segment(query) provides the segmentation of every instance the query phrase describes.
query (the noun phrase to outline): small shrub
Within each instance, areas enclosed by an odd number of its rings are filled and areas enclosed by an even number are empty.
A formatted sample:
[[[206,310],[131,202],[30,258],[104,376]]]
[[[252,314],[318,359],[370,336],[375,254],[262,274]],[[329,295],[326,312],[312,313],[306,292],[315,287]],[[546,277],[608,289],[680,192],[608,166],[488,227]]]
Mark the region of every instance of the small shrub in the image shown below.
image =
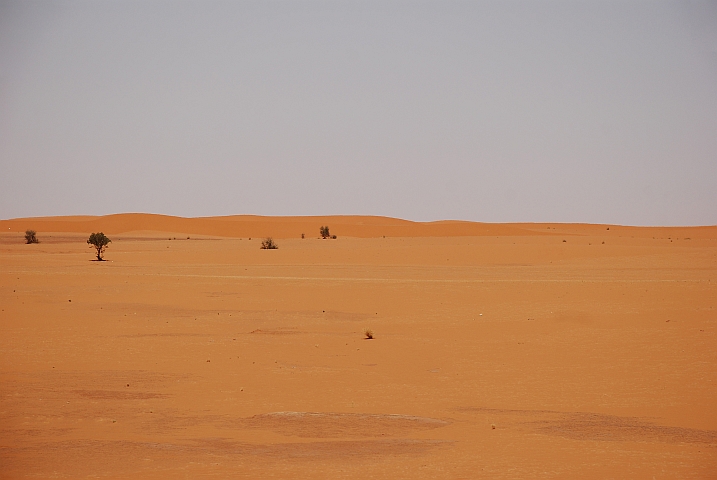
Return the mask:
[[[278,245],[275,243],[271,237],[267,237],[269,238],[264,239],[261,244],[261,249],[278,249]]]
[[[333,239],[337,239],[337,236],[336,235],[332,235],[331,238]]]
[[[303,239],[305,238],[305,234],[303,232],[301,235],[302,240]]]
[[[364,330],[364,334],[367,340],[368,339],[373,339],[374,337],[372,330],[367,328],[367,329]]]
[[[36,236],[36,231],[32,230],[26,230],[25,234],[25,238],[26,244],[32,244],[39,243],[39,241]]]
[[[320,229],[320,234],[323,240],[330,237],[329,228],[328,226],[321,226]]]
[[[102,232],[97,233],[92,233],[87,241],[87,242],[92,248],[96,249],[97,261],[103,261],[102,255],[106,249],[111,240],[105,236]]]

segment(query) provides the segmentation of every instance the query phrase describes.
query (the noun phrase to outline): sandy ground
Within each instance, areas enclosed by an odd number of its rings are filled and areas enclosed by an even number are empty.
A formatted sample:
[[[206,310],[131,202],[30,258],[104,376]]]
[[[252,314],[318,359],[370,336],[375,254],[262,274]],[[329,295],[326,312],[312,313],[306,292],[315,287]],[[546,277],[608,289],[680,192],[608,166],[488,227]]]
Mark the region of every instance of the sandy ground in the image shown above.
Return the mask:
[[[593,225],[488,225],[448,222],[427,225],[383,219],[354,217],[282,219],[238,218],[196,221],[135,215],[106,218],[0,220],[0,478],[448,478],[717,478],[717,228],[634,228]],[[84,240],[101,227],[113,240],[103,262],[96,262]],[[21,232],[34,227],[42,244],[23,245]],[[259,250],[262,235],[275,235],[279,250]],[[326,222],[338,240],[317,240],[318,227]],[[221,222],[234,228],[227,237],[216,237]],[[374,331],[374,340],[363,339],[366,327]]]

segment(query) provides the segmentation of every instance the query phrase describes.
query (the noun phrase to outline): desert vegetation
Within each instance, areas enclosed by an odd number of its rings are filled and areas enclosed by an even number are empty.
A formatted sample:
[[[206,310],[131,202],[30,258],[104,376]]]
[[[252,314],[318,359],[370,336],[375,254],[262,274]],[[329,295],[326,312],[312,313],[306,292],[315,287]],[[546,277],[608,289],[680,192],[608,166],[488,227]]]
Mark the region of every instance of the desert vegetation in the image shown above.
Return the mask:
[[[29,229],[25,231],[25,238],[26,244],[32,244],[39,243],[39,241],[36,236],[36,231]]]
[[[260,248],[263,249],[278,249],[278,245],[273,241],[272,237],[266,237],[262,242]]]
[[[322,239],[326,239],[328,238],[335,239],[338,237],[335,235],[331,235],[328,226],[321,226],[320,229],[320,234]]]
[[[368,328],[367,327],[364,331],[365,339],[372,339],[374,338],[374,334],[372,330]]]
[[[112,241],[101,232],[98,233],[92,233],[87,241],[90,246],[96,250],[97,261],[103,261],[102,255],[103,255],[109,243]]]

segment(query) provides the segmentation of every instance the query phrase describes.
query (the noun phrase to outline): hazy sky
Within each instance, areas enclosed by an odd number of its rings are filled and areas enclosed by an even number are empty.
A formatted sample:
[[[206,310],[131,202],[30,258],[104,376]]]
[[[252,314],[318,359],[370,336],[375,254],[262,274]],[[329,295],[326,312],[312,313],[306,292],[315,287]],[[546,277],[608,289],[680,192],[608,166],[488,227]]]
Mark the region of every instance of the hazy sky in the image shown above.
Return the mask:
[[[501,222],[518,221],[583,222],[653,225],[717,224],[717,2],[599,1],[291,1],[238,2],[112,1],[58,2],[0,1],[0,217],[145,212],[190,216],[237,214],[286,215],[341,214],[387,215],[415,220],[458,219]]]

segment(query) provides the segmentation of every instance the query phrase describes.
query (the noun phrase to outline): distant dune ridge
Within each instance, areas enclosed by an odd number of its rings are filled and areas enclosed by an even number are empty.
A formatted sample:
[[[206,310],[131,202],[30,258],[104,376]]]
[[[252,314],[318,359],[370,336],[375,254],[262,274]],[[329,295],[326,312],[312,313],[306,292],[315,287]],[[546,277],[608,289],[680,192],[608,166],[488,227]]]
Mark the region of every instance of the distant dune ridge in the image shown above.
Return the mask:
[[[613,233],[627,234],[639,237],[663,236],[674,235],[679,237],[714,238],[717,233],[717,226],[691,227],[630,227],[610,225],[543,223],[486,223],[450,220],[430,222],[417,222],[381,216],[266,216],[244,215],[190,218],[140,213],[125,213],[102,216],[67,216],[20,218],[0,221],[0,232],[23,232],[29,228],[38,232],[79,233],[103,232],[108,235],[125,234],[129,232],[157,232],[237,238],[255,237],[298,238],[303,233],[309,238],[318,237],[320,225],[329,225],[333,234],[350,237],[371,238],[386,236],[395,237],[512,236],[570,234],[590,234],[612,229]]]

